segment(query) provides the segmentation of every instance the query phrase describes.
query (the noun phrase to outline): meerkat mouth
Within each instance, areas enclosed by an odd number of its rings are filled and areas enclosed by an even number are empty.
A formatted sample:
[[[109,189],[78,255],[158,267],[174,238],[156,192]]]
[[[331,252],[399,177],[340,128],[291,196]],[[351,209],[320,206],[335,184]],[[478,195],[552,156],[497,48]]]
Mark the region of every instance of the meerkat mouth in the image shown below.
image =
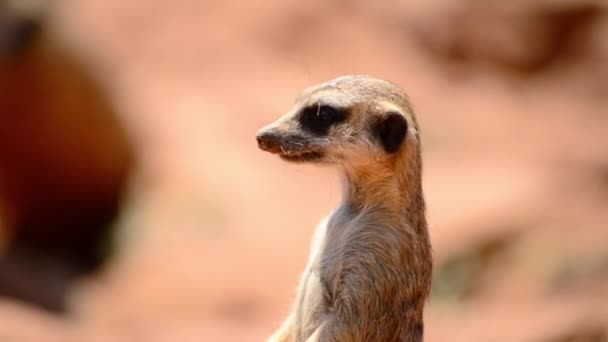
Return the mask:
[[[287,161],[292,162],[305,162],[318,160],[322,159],[324,155],[323,152],[315,151],[310,151],[306,152],[289,152],[279,153],[280,158]]]

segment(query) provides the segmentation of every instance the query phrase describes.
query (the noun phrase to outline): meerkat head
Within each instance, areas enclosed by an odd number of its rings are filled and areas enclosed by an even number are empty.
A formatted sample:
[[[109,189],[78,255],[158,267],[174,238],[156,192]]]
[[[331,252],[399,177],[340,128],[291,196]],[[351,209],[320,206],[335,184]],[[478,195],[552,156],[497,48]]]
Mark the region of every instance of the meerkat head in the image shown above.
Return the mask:
[[[258,145],[263,150],[279,155],[282,159],[293,162],[309,162],[323,164],[333,164],[366,165],[392,159],[406,149],[408,144],[417,149],[418,141],[418,131],[414,115],[406,95],[399,87],[386,81],[366,76],[344,76],[307,89],[300,95],[291,109],[276,121],[260,130],[257,134]]]

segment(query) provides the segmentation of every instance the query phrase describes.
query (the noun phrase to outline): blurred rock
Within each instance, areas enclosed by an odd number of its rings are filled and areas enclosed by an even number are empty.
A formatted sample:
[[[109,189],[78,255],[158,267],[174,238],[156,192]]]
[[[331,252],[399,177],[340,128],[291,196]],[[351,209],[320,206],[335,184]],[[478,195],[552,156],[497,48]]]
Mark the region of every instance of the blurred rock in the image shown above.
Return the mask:
[[[607,32],[599,32],[608,20],[607,9],[604,3],[599,1],[519,1],[507,2],[495,1],[461,0],[454,6],[444,6],[429,18],[425,16],[414,24],[414,31],[419,43],[435,56],[449,63],[465,66],[483,65],[497,68],[504,71],[522,75],[538,74],[560,63],[576,63],[582,60],[601,59],[608,56],[596,56],[607,52],[600,49],[600,42]]]
[[[484,284],[484,279],[489,270],[495,267],[503,267],[499,261],[512,248],[517,240],[516,233],[512,232],[507,234],[491,236],[485,239],[479,241],[465,249],[448,256],[443,262],[439,264],[436,270],[433,282],[432,296],[444,300],[463,300],[471,298],[474,295],[479,293]]]
[[[587,326],[583,325],[574,328],[560,336],[544,339],[543,342],[605,342],[608,338],[608,333],[605,327],[599,326]]]
[[[0,255],[0,294],[27,301],[52,310],[64,310],[66,292],[77,276],[99,269],[108,255],[112,230],[111,223],[117,216],[133,161],[131,145],[103,89],[64,47],[47,30],[42,19],[0,6],[0,200],[1,228],[5,241],[5,252]]]
[[[560,268],[555,271],[551,280],[550,289],[552,293],[559,295],[569,290],[571,291],[591,286],[597,286],[603,284],[608,287],[608,254],[591,257],[584,257],[580,256],[571,258],[568,263],[563,263]]]

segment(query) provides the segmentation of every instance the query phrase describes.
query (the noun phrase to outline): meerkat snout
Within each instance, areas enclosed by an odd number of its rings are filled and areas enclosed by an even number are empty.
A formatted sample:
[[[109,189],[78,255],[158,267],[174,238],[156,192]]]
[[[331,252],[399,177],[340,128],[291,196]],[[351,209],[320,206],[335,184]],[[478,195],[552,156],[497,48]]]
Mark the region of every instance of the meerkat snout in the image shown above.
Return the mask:
[[[256,139],[258,143],[259,148],[265,151],[273,153],[278,153],[282,150],[280,148],[279,137],[271,132],[260,132],[256,135]]]

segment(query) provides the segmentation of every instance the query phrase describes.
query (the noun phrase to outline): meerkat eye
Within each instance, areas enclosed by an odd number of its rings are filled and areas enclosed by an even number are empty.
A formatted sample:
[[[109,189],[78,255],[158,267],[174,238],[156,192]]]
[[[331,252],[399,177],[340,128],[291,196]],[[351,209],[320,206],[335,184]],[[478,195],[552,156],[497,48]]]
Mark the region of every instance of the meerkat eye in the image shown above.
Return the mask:
[[[332,107],[328,106],[324,105],[325,106],[320,106],[316,114],[318,118],[322,121],[328,122],[333,120],[340,114]]]
[[[301,126],[306,130],[316,135],[322,136],[323,135],[327,135],[331,126],[339,123],[345,121],[348,115],[348,110],[337,108],[327,105],[314,104],[302,110],[299,120]]]

